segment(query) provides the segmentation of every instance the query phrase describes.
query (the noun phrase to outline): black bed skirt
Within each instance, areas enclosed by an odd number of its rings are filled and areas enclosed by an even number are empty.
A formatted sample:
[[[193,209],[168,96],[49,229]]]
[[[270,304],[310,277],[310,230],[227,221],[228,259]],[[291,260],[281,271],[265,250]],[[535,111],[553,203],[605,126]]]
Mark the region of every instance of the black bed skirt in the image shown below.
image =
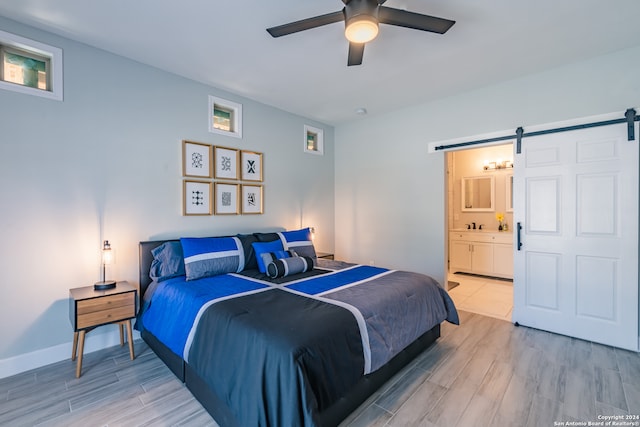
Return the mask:
[[[440,324],[437,324],[379,369],[372,373],[363,377],[349,393],[348,395],[340,399],[325,411],[318,416],[323,427],[337,426],[341,422],[387,381],[433,343],[440,337]],[[140,335],[160,358],[180,380],[185,382],[185,384],[195,397],[212,416],[221,427],[240,427],[229,409],[209,388],[192,368],[149,333],[144,330]]]

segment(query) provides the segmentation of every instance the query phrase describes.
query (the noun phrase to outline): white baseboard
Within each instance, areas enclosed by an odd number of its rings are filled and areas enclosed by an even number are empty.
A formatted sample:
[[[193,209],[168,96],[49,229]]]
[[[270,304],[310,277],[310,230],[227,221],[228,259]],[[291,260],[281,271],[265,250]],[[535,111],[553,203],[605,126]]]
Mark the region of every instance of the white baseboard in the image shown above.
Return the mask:
[[[71,360],[72,342],[66,343],[24,354],[0,360],[0,378],[8,377],[23,372],[67,359]],[[84,354],[89,353],[120,344],[120,336],[118,330],[116,329],[105,333],[87,334],[85,339]],[[140,338],[139,332],[134,330],[133,335],[134,340]]]

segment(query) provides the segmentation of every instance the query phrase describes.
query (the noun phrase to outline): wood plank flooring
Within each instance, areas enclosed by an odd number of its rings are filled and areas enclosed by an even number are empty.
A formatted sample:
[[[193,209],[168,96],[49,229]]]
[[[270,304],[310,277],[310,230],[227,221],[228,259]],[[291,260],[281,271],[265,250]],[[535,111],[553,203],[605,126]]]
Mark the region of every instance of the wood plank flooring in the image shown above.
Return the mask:
[[[598,415],[640,415],[640,354],[630,352],[523,327],[517,327],[507,322],[461,311],[461,327],[443,323],[442,338],[386,384],[342,423],[340,427],[381,426],[398,427],[403,426],[452,427],[513,425],[522,426],[553,426],[556,421],[597,421]],[[142,341],[135,341],[136,359],[129,361],[127,347],[115,347],[85,355],[82,378],[75,379],[75,364],[68,360],[0,380],[0,426],[217,426],[215,422],[189,392]]]

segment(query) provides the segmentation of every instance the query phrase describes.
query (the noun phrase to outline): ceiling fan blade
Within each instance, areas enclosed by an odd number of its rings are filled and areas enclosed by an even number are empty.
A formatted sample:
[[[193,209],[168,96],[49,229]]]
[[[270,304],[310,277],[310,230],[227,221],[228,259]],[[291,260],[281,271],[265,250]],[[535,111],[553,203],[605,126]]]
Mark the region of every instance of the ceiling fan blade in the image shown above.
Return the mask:
[[[365,43],[358,43],[350,42],[349,45],[348,62],[347,66],[361,65],[362,63]]]
[[[344,21],[344,11],[339,11],[326,14],[289,23],[274,27],[268,28],[267,31],[274,37],[278,37],[318,27],[337,22]]]
[[[416,13],[403,10],[380,6],[378,13],[379,22],[392,25],[432,32],[442,34],[449,30],[449,28],[455,24],[455,21]]]

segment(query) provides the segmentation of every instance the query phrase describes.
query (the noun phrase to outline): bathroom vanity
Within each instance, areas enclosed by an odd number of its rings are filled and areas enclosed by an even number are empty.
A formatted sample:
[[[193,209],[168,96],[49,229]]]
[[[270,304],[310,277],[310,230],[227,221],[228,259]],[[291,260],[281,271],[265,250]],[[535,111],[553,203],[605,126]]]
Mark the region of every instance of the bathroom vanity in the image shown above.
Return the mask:
[[[513,234],[509,232],[503,232],[480,230],[468,230],[453,230],[449,232],[450,269],[451,273],[462,272],[511,279],[513,278]]]

